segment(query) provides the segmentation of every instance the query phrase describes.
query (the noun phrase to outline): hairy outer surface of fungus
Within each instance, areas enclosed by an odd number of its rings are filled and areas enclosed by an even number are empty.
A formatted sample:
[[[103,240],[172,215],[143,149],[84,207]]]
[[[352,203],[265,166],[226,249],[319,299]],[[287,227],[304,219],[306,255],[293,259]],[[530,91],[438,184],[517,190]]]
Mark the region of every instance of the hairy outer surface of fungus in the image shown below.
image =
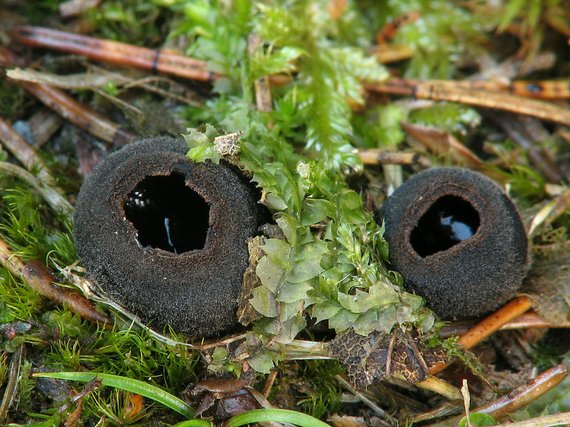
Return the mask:
[[[231,329],[237,324],[236,315],[243,274],[248,265],[247,239],[255,235],[259,223],[255,193],[242,176],[226,164],[192,163],[185,156],[187,147],[184,141],[166,137],[156,137],[134,143],[109,156],[86,178],[78,197],[74,219],[74,235],[78,253],[89,274],[107,294],[154,327],[162,328],[169,324],[176,331],[193,335],[207,336]]]
[[[476,316],[496,308],[515,295],[527,272],[529,261],[526,233],[517,209],[500,187],[482,174],[461,168],[441,168],[424,171],[412,177],[395,191],[387,200],[379,212],[377,221],[383,220],[385,225],[385,236],[390,248],[390,262],[395,270],[401,273],[408,287],[426,299],[429,305],[442,317],[459,317]]]

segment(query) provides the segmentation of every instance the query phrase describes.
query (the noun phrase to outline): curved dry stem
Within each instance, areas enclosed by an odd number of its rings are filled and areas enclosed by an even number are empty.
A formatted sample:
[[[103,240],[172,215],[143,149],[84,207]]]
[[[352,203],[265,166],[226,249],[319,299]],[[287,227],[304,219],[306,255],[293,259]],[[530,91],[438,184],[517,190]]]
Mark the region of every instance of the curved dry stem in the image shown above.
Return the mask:
[[[72,206],[59,192],[19,166],[6,162],[0,162],[0,172],[16,177],[24,181],[40,194],[52,209],[56,212],[71,217],[73,210]]]

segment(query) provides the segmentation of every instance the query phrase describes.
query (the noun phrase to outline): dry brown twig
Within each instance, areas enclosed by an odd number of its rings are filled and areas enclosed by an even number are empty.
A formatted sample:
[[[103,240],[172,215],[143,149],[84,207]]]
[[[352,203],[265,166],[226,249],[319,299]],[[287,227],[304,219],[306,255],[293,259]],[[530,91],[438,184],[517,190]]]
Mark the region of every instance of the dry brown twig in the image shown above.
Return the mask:
[[[58,89],[45,84],[34,83],[22,80],[12,80],[14,81],[36,97],[49,108],[53,110],[67,120],[106,142],[113,143],[119,146],[129,143],[134,139],[134,135],[127,131],[121,128],[116,124],[76,101],[62,91]],[[21,61],[12,53],[6,49],[0,47],[0,65],[8,66],[21,65]]]
[[[509,393],[491,402],[471,410],[471,413],[482,413],[487,414],[498,420],[525,407],[542,395],[551,390],[563,380],[567,376],[568,372],[565,365],[561,364],[553,367],[543,372],[535,378],[529,381],[524,385],[513,390]],[[438,423],[430,425],[430,427],[455,427],[463,415],[450,418]]]
[[[270,87],[270,80],[268,76],[264,76],[255,80],[254,84],[254,88],[256,100],[256,105],[258,110],[264,112],[269,112],[273,110],[272,97]],[[248,42],[248,53],[251,58],[258,50],[262,48],[262,41],[259,35],[251,33],[249,37]]]
[[[406,152],[392,152],[380,149],[362,149],[358,151],[358,155],[361,161],[366,165],[381,165],[386,164],[409,165],[418,163],[420,159],[420,155],[418,153]]]
[[[386,82],[378,83],[366,83],[365,86],[368,90],[381,93],[413,96],[419,99],[428,99],[438,101],[447,101],[460,103],[482,108],[497,109],[519,114],[532,116],[542,120],[570,126],[570,110],[553,104],[512,94],[479,89],[456,87],[451,88],[447,85],[436,82],[407,82],[399,85],[391,79]]]
[[[42,47],[69,53],[79,54],[93,59],[116,64],[122,66],[130,66],[170,74],[189,79],[201,81],[212,81],[216,75],[208,70],[206,62],[194,59],[167,49],[155,50],[122,43],[85,36],[46,28],[29,26],[15,27],[10,36],[18,42],[31,46]]]
[[[83,296],[77,293],[53,284],[56,280],[46,266],[36,261],[23,262],[16,254],[15,255],[4,241],[0,240],[0,264],[16,276],[21,278],[33,289],[41,295],[57,303],[67,306],[71,311],[92,322],[111,325],[113,321],[106,315],[98,312],[92,303]]]
[[[498,330],[504,325],[521,315],[530,309],[532,305],[530,298],[526,296],[519,296],[511,301],[477,324],[459,337],[458,343],[462,345],[464,349],[468,350],[472,348],[483,340],[491,335]],[[449,365],[449,363],[440,363],[429,367],[429,373],[432,375],[439,373]]]
[[[208,82],[222,77],[208,71],[206,63],[166,49],[153,50],[131,45],[39,27],[21,26],[13,29],[12,36],[16,41],[31,46],[47,48],[64,52],[83,55],[89,58],[124,66],[130,66],[170,74],[189,79]],[[454,83],[438,81],[419,81],[396,79],[391,79],[385,82],[365,82],[366,89],[373,92],[413,96],[419,99],[427,99],[462,103],[478,107],[504,110],[519,114],[534,116],[540,119],[570,126],[570,111],[552,104],[507,93],[503,93],[478,87],[478,83],[470,82],[458,85]],[[547,96],[567,97],[569,93],[567,82],[525,82],[520,85],[508,85],[515,91],[536,97],[540,94]],[[289,76],[269,76],[269,80],[274,84],[281,84],[290,82]]]
[[[17,396],[18,386],[20,382],[20,374],[23,361],[24,349],[24,345],[19,345],[12,355],[9,367],[8,368],[8,377],[4,389],[4,394],[0,406],[0,421],[5,421],[7,417],[9,408],[12,406]]]

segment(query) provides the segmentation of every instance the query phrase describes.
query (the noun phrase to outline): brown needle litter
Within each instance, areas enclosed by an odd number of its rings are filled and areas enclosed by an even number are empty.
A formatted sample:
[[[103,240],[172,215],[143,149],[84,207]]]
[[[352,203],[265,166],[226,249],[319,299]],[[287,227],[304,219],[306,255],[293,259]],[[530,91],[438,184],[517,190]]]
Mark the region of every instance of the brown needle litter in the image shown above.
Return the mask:
[[[208,70],[206,62],[194,59],[167,49],[161,49],[155,50],[123,43],[95,38],[41,27],[29,26],[15,27],[11,35],[18,42],[31,46],[47,48],[64,52],[78,54],[93,59],[125,66],[130,66],[170,74],[189,79],[201,81],[211,81],[216,76]]]
[[[115,144],[119,146],[124,145],[130,142],[134,139],[134,135],[123,129],[118,125],[98,114],[86,106],[79,103],[67,94],[60,90],[44,84],[33,83],[21,80],[12,80],[32,94],[48,107],[56,112],[65,119],[87,131],[97,137],[107,142]],[[9,66],[16,65],[21,62],[8,50],[0,47],[0,65]]]
[[[428,99],[438,101],[447,101],[460,103],[482,108],[498,109],[524,115],[529,115],[547,121],[570,126],[570,110],[550,103],[512,94],[476,88],[453,87],[436,81],[427,81],[423,82],[409,80],[391,79],[381,83],[367,83],[365,86],[369,91],[390,94],[413,96],[419,99]]]

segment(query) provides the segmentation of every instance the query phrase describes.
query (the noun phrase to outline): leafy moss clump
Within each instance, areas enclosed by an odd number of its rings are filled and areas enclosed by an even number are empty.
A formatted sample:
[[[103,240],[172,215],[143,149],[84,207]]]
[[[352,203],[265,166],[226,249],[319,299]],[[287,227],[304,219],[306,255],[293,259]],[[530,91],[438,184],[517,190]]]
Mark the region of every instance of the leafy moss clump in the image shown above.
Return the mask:
[[[329,18],[324,2],[302,1],[253,6],[246,1],[238,1],[232,6],[209,4],[207,15],[218,27],[203,27],[191,51],[196,55],[202,54],[201,44],[209,47],[206,59],[225,56],[228,43],[243,47],[232,52],[232,61],[241,65],[238,73],[227,64],[217,63],[218,69],[228,73],[231,85],[216,87],[221,96],[209,102],[209,113],[202,111],[201,118],[228,132],[241,132],[239,162],[252,176],[253,181],[263,190],[262,200],[271,210],[284,238],[268,238],[262,248],[265,254],[256,269],[262,285],[253,290],[251,304],[263,316],[254,329],[264,337],[276,336],[280,343],[290,342],[305,326],[305,316],[307,312],[318,321],[327,320],[330,326],[340,332],[352,326],[361,335],[376,330],[390,331],[395,324],[412,324],[429,328],[434,319],[421,298],[403,291],[399,277],[383,267],[388,249],[381,230],[363,206],[361,195],[347,184],[347,176],[361,170],[362,166],[354,151],[351,103],[363,104],[363,82],[382,80],[387,73],[358,46],[348,45],[347,40],[360,40],[365,20],[353,7],[336,22]],[[292,82],[276,92],[274,102],[275,110],[268,113],[259,112],[252,105],[254,79],[268,73],[290,73],[292,60],[297,72]],[[188,139],[191,145],[190,157],[193,161],[218,158],[212,148],[215,135],[206,133],[199,139],[194,132]],[[250,57],[246,53],[244,36],[254,31],[267,43]],[[230,33],[237,40],[228,41],[227,34],[219,28],[229,15],[233,17],[231,26],[243,31]],[[347,19],[359,29],[348,35]],[[271,365],[264,364],[261,370],[266,372]]]

